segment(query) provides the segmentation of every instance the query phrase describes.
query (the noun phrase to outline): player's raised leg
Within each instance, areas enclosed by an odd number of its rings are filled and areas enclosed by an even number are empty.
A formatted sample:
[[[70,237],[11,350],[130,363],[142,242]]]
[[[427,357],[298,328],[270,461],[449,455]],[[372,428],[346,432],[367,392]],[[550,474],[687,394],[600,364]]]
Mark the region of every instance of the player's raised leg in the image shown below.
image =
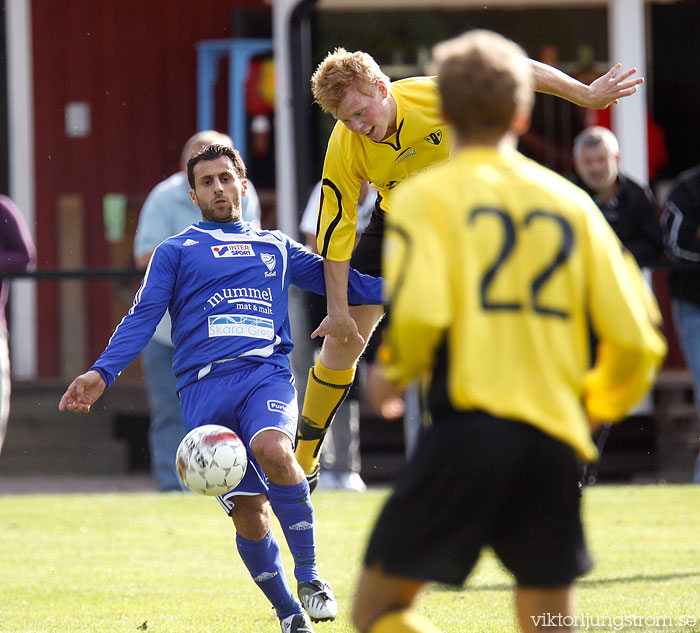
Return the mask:
[[[302,605],[313,621],[327,621],[335,619],[338,608],[330,584],[321,578],[316,560],[315,521],[308,483],[301,468],[295,459],[291,437],[282,431],[273,429],[260,432],[251,442],[250,446],[257,461],[269,479],[268,497],[272,508],[280,523],[294,560],[298,594]]]
[[[236,542],[239,553],[254,581],[263,592],[276,611],[283,633],[313,633],[313,629],[306,619],[301,606],[293,594],[287,581],[278,542],[270,530],[270,503],[265,495],[238,495],[231,514],[236,530]]]
[[[370,337],[383,315],[383,306],[351,306],[349,310],[365,343],[360,343],[353,339],[342,340],[328,335],[324,340],[320,355],[314,367],[310,369],[302,411],[302,416],[298,426],[296,445],[296,458],[307,477],[312,490],[317,483],[320,457],[322,445],[335,413],[347,394],[354,379],[357,361],[363,352]]]

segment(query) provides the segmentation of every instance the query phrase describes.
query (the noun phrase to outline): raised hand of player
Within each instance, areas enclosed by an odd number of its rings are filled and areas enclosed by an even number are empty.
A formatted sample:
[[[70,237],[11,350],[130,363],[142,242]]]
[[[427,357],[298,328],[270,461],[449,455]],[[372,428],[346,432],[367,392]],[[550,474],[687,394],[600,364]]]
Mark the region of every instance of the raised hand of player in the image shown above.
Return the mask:
[[[106,387],[105,383],[100,373],[94,370],[91,370],[77,377],[70,385],[62,397],[59,403],[59,410],[63,411],[67,409],[71,411],[88,413],[92,405],[102,394]]]
[[[617,75],[622,67],[622,63],[617,63],[606,73],[592,82],[588,87],[585,106],[597,109],[605,109],[610,105],[619,103],[619,99],[633,94],[637,92],[638,86],[644,82],[644,77],[637,77],[628,80],[633,74],[637,72],[636,68],[629,69]]]
[[[327,315],[316,329],[311,333],[311,338],[324,337],[329,336],[334,337],[343,342],[347,342],[352,341],[362,345],[366,342],[358,330],[355,320],[350,315],[348,311],[346,314],[335,316]]]

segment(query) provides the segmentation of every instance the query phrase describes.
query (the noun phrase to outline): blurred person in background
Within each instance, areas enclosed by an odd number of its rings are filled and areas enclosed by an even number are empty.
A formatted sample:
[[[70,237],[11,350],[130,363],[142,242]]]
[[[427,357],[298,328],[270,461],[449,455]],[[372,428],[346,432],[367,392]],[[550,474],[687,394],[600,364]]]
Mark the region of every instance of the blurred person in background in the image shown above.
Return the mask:
[[[641,185],[619,171],[620,150],[617,138],[609,129],[599,126],[583,129],[574,140],[573,153],[574,166],[577,176],[574,182],[589,193],[623,244],[632,254],[640,267],[651,266],[658,263],[663,251],[660,229],[657,214],[657,202],[649,188]]]
[[[13,272],[27,270],[33,268],[36,262],[36,252],[34,243],[23,216],[12,200],[8,196],[0,195],[0,275]],[[6,436],[10,405],[11,381],[8,336],[8,326],[5,311],[10,291],[10,280],[3,277],[0,283],[0,453]]]
[[[686,267],[672,268],[669,273],[669,284],[672,300],[671,305],[675,328],[683,355],[693,380],[695,406],[700,411],[700,164],[680,174],[674,182],[661,217],[661,225],[666,253],[671,261],[686,264]],[[693,482],[700,485],[700,453],[696,460]]]

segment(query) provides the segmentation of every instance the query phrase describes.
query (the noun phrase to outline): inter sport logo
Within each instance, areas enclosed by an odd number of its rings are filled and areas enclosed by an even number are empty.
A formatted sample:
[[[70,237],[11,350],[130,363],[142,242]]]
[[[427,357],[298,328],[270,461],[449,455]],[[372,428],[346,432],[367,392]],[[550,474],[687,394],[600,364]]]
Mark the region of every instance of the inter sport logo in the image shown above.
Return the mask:
[[[255,254],[251,245],[246,243],[242,244],[228,244],[216,245],[211,247],[213,254],[215,258],[222,258],[246,256],[254,256]]]

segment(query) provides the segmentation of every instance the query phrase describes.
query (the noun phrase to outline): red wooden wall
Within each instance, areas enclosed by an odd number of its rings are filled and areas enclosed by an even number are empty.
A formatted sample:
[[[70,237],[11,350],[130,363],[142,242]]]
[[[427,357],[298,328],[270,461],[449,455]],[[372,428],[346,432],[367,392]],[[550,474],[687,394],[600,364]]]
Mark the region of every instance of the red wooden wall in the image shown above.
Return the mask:
[[[123,193],[133,199],[143,198],[156,182],[177,170],[180,148],[196,126],[196,41],[231,37],[235,9],[267,6],[262,0],[32,0],[32,4],[37,240],[40,267],[57,267],[57,199],[64,194],[78,194],[84,201],[85,266],[97,268],[109,266],[109,249],[104,236],[102,201],[106,193]],[[54,282],[40,282],[38,291],[39,335],[39,377],[60,376],[58,289]],[[85,308],[87,312],[87,363],[92,363],[106,343],[114,325],[109,318],[111,288],[108,283],[90,283]],[[84,101],[91,106],[91,133],[86,138],[70,138],[65,135],[64,112],[67,102]]]

